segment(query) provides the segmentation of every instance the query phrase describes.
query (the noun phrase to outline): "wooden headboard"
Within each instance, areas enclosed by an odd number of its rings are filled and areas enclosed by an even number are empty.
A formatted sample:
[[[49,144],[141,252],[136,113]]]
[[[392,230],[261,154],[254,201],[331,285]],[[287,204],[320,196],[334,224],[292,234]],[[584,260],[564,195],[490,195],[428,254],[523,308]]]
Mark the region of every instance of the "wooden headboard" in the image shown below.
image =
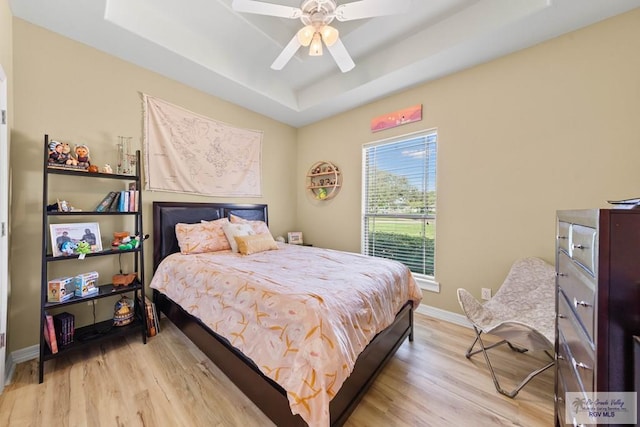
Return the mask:
[[[180,223],[197,223],[204,219],[209,221],[222,218],[229,218],[231,214],[249,220],[258,220],[265,221],[268,225],[267,205],[261,204],[202,203],[177,202],[153,202],[153,244],[154,248],[153,259],[153,271],[155,272],[159,264],[166,256],[179,251],[178,243],[175,233],[175,224]]]

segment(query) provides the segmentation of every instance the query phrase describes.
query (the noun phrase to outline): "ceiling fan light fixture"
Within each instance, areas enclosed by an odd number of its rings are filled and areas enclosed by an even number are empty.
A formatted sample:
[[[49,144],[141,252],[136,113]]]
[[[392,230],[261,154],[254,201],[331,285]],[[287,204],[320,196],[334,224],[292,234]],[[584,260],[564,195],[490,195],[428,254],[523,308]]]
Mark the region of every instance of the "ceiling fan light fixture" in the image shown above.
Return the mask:
[[[298,40],[302,46],[309,46],[314,36],[315,32],[315,28],[311,25],[307,25],[298,31],[297,36]]]
[[[330,25],[326,25],[322,27],[321,31],[322,39],[327,46],[330,47],[334,45],[338,39],[339,35],[339,31],[333,27],[329,26]]]
[[[313,36],[313,38],[310,45],[309,55],[312,56],[322,56],[323,54],[322,42],[321,38],[320,33],[316,32]]]

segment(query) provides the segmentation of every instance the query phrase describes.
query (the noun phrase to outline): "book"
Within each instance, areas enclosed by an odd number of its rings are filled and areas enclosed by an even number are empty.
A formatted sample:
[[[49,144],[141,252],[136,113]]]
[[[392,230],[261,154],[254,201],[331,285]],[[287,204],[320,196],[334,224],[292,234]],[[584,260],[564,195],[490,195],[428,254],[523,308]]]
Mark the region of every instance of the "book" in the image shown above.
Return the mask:
[[[113,212],[117,212],[119,207],[120,193],[121,192],[116,192],[116,194],[111,203],[108,209],[108,211]]]
[[[145,304],[142,303],[142,299],[140,295],[138,295],[138,305],[143,314],[146,318],[147,332],[147,337],[154,337],[157,333],[156,323],[157,323],[156,319],[154,318],[154,314],[152,304],[149,298],[145,297]]]
[[[139,209],[139,190],[135,190],[134,193],[134,212],[137,212]]]
[[[52,354],[56,354],[58,351],[58,347],[53,319],[53,317],[47,312],[45,312],[45,340],[49,346]]]
[[[155,303],[152,302],[151,305],[152,305],[152,309],[155,327],[156,327],[156,332],[159,333],[160,333],[160,326],[158,314],[157,312]]]
[[[98,212],[102,212],[107,211],[117,193],[118,192],[112,191],[106,195],[100,203],[96,206],[95,211]]]
[[[118,212],[128,212],[129,202],[129,195],[128,191],[124,190],[120,192],[120,199]]]

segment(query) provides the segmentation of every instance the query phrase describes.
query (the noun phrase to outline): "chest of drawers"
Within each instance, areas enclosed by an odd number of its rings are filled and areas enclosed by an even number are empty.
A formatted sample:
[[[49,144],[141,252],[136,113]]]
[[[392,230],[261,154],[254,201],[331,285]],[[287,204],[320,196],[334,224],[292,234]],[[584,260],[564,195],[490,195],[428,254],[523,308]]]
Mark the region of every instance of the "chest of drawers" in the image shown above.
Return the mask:
[[[565,392],[586,392],[635,391],[633,360],[633,336],[640,334],[640,210],[593,209],[589,210],[557,211],[556,267],[557,276],[556,321],[556,349],[555,414],[556,426],[574,425],[571,406],[565,400]],[[568,407],[569,417],[564,416]]]

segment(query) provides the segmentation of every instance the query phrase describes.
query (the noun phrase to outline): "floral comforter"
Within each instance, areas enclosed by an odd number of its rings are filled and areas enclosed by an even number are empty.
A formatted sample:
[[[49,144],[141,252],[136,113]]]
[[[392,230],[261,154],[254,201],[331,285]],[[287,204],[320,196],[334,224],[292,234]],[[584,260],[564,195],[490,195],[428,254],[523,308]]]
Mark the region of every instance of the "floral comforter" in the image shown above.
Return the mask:
[[[163,293],[239,349],[255,363],[264,374],[286,389],[292,413],[300,415],[312,427],[325,427],[330,425],[329,403],[351,372],[358,356],[375,335],[393,322],[396,314],[407,300],[412,300],[416,307],[423,295],[405,265],[393,261],[333,250],[278,243],[278,249],[245,256],[227,251],[188,255],[174,254],[162,261],[151,282],[151,287]]]

